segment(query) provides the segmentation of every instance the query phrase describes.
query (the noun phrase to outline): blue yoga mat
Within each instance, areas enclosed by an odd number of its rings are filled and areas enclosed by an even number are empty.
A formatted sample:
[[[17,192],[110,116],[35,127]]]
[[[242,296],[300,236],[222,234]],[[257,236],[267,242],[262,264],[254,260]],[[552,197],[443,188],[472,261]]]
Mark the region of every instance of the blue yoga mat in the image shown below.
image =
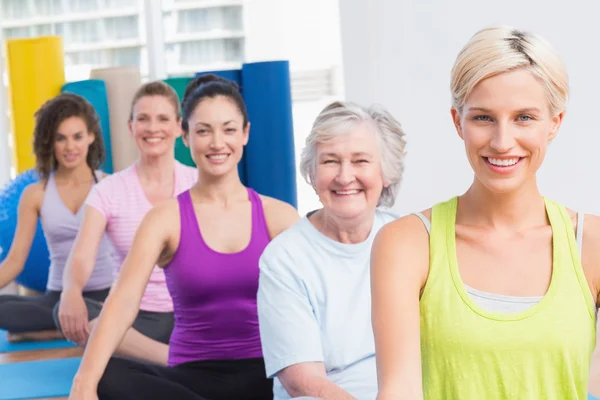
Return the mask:
[[[597,397],[591,394],[588,394],[588,400],[600,400],[600,398]]]
[[[220,71],[209,71],[197,72],[196,77],[207,74],[213,74],[221,77],[228,80],[236,83],[239,87],[242,94],[243,94],[242,81],[242,70],[224,70]],[[238,165],[238,170],[241,182],[245,185],[248,185],[246,172],[247,166],[247,154],[247,146]]]
[[[274,61],[243,64],[242,71],[243,94],[249,114],[250,124],[250,137],[246,150],[246,171],[247,185],[262,194],[276,198],[297,207],[296,171],[292,113],[292,106],[289,65],[289,61]]]
[[[0,390],[0,400],[29,399],[55,397],[65,397],[69,395],[74,377],[80,364],[81,357],[73,358],[49,360],[16,363],[0,365],[0,375],[1,379]]]
[[[106,155],[105,165],[103,170],[111,175],[114,171],[113,166],[111,141],[110,136],[110,122],[108,104],[105,82],[102,80],[93,79],[67,83],[62,88],[61,92],[68,92],[76,94],[86,99],[95,109],[100,119],[100,122]]]
[[[76,344],[73,343],[66,340],[38,341],[32,341],[13,343],[9,343],[7,340],[7,332],[3,330],[0,330],[0,353],[4,353],[24,351],[43,350],[50,349],[67,348],[76,347]]]

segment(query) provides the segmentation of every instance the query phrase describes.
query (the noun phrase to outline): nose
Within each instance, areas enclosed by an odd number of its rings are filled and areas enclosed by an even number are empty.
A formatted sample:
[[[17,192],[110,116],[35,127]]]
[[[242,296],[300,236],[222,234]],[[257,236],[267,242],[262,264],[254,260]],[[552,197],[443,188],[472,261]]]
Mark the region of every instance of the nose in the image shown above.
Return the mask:
[[[343,161],[340,165],[338,173],[336,179],[337,183],[342,186],[346,186],[353,182],[355,178],[354,170],[351,164]]]
[[[154,119],[150,119],[148,126],[147,126],[150,132],[155,132],[159,130],[159,122]]]
[[[66,141],[66,150],[69,151],[70,151],[75,148],[76,144],[75,139],[71,138],[68,138]]]
[[[506,153],[515,146],[515,139],[513,129],[510,123],[504,122],[499,122],[496,127],[493,133],[492,139],[490,141],[490,147],[498,153]]]
[[[223,134],[218,131],[215,130],[212,135],[211,139],[210,146],[211,149],[216,150],[220,149],[224,147],[224,141]]]

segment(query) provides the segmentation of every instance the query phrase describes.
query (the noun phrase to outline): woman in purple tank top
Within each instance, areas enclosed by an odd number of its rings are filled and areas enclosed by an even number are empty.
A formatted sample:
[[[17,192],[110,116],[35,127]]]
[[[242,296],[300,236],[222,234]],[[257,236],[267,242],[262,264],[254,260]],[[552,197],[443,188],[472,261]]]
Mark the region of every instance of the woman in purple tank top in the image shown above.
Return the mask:
[[[77,233],[81,216],[81,207],[90,189],[104,176],[98,170],[104,161],[105,151],[97,115],[92,105],[80,96],[64,93],[46,102],[35,115],[36,123],[34,131],[34,150],[36,158],[36,169],[40,176],[40,181],[29,185],[22,193],[19,206],[17,228],[7,257],[0,265],[0,288],[7,286],[21,273],[31,247],[39,217],[46,239],[51,261],[46,293],[40,296],[26,296],[8,295],[0,296],[0,330],[8,330],[8,339],[12,341],[29,340],[46,340],[63,337],[56,329],[53,317],[53,308],[59,300],[62,289],[62,275],[67,258]],[[110,243],[104,238],[97,256],[93,278],[88,284],[83,295],[97,301],[104,301],[108,294],[113,278],[114,260]]]
[[[198,181],[192,188],[173,199],[154,207],[141,223],[118,280],[91,335],[71,392],[71,399],[123,399],[127,398],[160,399],[272,399],[272,382],[266,377],[259,334],[256,301],[259,273],[258,261],[263,250],[272,238],[295,223],[299,217],[295,209],[287,203],[258,194],[241,183],[237,167],[248,139],[250,126],[244,102],[235,84],[213,75],[206,75],[195,79],[186,90],[182,106],[184,139],[198,168]],[[111,356],[135,316],[130,305],[139,303],[152,268],[157,263],[164,268],[167,284],[174,304],[175,326],[170,340],[168,366],[150,365]]]

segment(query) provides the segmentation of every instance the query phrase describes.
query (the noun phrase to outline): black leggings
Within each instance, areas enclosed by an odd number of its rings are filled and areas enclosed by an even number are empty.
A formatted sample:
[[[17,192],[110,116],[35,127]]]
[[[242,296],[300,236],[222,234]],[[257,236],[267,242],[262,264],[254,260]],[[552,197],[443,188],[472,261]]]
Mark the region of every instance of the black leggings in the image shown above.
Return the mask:
[[[143,335],[160,342],[168,344],[174,325],[174,316],[173,312],[156,312],[140,310],[139,311],[132,327]],[[102,302],[97,301],[84,297],[84,301],[88,312],[88,318],[90,321],[96,319],[101,312],[103,306]],[[60,303],[57,303],[54,307],[54,315],[55,325],[61,333],[62,331],[58,314],[59,313]]]
[[[0,295],[0,329],[6,330],[11,333],[17,333],[34,332],[57,329],[53,317],[53,309],[60,299],[61,291],[46,291],[44,294],[31,296],[7,295]],[[103,303],[109,292],[109,288],[103,290],[83,292],[83,296]]]
[[[185,363],[174,367],[158,366],[121,358],[113,357],[109,362],[103,376],[98,384],[98,396],[100,400],[168,399],[187,400],[273,400],[272,380],[266,378],[265,367],[263,359],[259,358],[235,360],[213,360]]]

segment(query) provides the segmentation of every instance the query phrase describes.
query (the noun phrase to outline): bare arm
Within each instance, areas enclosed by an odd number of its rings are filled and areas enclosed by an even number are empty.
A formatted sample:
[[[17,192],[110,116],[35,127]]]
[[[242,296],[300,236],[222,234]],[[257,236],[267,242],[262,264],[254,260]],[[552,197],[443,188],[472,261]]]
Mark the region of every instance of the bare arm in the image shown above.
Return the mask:
[[[408,216],[392,222],[380,230],[372,247],[371,260],[372,322],[375,340],[379,392],[377,400],[404,399],[423,399],[420,342],[420,322],[419,305],[420,293],[426,281],[429,267],[429,240],[427,232],[420,220],[414,216]]]
[[[152,209],[144,218],[137,231],[131,248],[124,262],[118,279],[106,301],[97,323],[90,336],[76,379],[78,385],[91,386],[95,387],[98,383],[110,358],[137,316],[141,300],[153,269],[167,249],[172,247],[174,242],[179,234],[179,225],[177,216],[178,209],[176,203],[169,201]]]
[[[600,243],[600,217],[595,215],[588,215],[585,216],[584,223],[582,250],[582,265],[585,274],[597,308],[600,304],[600,246],[597,245]]]
[[[321,362],[302,362],[304,363],[295,364],[280,371],[277,375],[285,389],[291,397],[308,396],[330,400],[356,400],[355,398],[329,380],[327,376],[324,364]]]
[[[26,187],[21,195],[18,207],[17,225],[13,240],[9,251],[5,259],[0,265],[0,288],[4,287],[13,281],[22,271],[30,251],[31,247],[36,231],[39,214],[44,194],[44,190],[41,183],[35,183]]]
[[[261,196],[263,203],[265,217],[271,239],[297,222],[300,217],[294,207],[287,203],[267,196]]]
[[[105,217],[97,210],[91,206],[85,205],[83,220],[68,258],[63,275],[63,288],[64,292],[76,291],[78,293],[82,293],[83,289],[87,283],[93,271],[96,258],[99,246],[106,229],[107,223]]]

